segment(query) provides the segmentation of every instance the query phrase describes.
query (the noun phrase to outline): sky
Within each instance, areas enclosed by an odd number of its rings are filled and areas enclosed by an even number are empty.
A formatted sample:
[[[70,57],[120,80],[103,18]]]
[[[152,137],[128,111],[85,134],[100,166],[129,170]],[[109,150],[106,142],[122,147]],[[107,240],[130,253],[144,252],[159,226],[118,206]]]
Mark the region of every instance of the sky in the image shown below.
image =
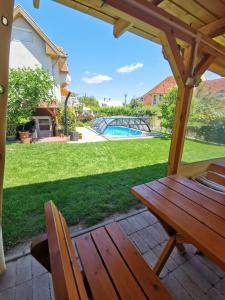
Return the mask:
[[[69,73],[72,79],[69,89],[81,96],[84,95],[93,96],[100,100],[105,98],[123,102],[125,93],[129,102],[134,97],[138,97],[142,96],[157,84],[168,76],[172,75],[168,62],[163,58],[161,46],[131,33],[127,32],[122,35],[118,40],[114,38],[112,32],[112,25],[90,16],[62,5],[50,0],[41,0],[40,9],[33,8],[33,0],[16,0],[15,5],[20,4],[54,43],[63,48],[68,54]],[[214,78],[214,74],[208,73],[207,78],[209,79]]]

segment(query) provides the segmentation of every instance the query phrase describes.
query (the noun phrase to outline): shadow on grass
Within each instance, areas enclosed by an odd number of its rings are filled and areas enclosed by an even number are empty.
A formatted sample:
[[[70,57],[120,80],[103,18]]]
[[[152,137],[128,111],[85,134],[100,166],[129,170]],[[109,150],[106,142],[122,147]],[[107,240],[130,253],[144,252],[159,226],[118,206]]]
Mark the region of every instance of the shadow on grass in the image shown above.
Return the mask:
[[[91,175],[84,177],[64,179],[58,181],[40,183],[4,189],[3,214],[3,228],[5,247],[9,248],[18,243],[43,231],[44,227],[43,204],[49,200],[53,200],[66,218],[67,222],[71,225],[81,223],[88,226],[93,225],[107,217],[117,212],[125,212],[132,207],[141,207],[140,203],[131,195],[130,190],[132,186],[153,180],[165,176],[167,167],[167,163],[163,163],[154,165],[109,173]]]

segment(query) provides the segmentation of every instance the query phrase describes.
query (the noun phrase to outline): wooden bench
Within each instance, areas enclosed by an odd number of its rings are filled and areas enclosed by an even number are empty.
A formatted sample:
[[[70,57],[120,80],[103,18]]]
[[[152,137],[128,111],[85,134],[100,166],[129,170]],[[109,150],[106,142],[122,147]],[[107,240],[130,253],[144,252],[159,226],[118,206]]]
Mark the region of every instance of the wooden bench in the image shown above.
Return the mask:
[[[52,273],[53,286],[56,300],[81,300],[92,299],[101,300],[122,299],[127,300],[152,299],[163,300],[172,299],[166,289],[121,229],[117,223],[113,223],[97,229],[76,238],[76,250],[71,239],[65,220],[52,201],[45,203],[45,215],[47,231],[47,235],[38,236],[32,243],[31,248],[32,255],[48,270]],[[80,270],[76,253],[77,249],[83,271]]]

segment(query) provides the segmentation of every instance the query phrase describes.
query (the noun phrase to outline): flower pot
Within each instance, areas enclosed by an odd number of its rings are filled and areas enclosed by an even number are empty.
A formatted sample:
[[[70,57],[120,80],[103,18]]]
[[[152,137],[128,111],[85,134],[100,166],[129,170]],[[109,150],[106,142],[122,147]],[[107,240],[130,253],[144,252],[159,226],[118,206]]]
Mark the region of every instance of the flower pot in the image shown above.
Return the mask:
[[[19,135],[21,143],[30,143],[30,135],[29,131],[19,131]]]
[[[70,141],[78,141],[79,139],[79,133],[77,132],[72,132],[70,135]]]

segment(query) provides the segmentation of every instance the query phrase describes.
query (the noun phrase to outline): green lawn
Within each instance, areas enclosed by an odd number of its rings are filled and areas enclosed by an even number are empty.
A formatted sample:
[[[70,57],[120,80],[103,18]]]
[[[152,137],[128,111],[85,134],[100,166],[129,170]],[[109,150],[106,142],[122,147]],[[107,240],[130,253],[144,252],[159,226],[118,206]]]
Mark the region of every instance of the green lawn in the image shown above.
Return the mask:
[[[79,144],[39,144],[31,145],[13,144],[7,145],[7,152],[3,209],[3,227],[5,246],[8,248],[44,230],[43,207],[44,202],[50,199],[54,201],[64,214],[69,224],[83,223],[87,225],[91,225],[116,212],[123,212],[139,204],[130,193],[130,188],[134,185],[149,181],[166,175],[168,153],[170,141],[166,139],[149,139],[147,140],[137,140]],[[184,160],[188,162],[223,156],[225,155],[225,147],[188,141],[185,143]]]

